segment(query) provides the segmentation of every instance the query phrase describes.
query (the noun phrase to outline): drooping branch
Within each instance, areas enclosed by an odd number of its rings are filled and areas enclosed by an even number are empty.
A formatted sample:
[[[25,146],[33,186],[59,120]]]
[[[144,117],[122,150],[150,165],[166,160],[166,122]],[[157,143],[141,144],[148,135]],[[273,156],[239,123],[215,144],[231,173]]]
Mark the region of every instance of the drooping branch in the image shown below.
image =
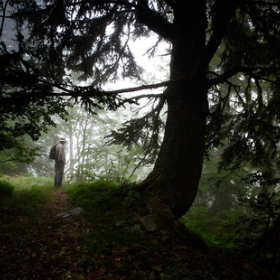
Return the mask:
[[[232,16],[233,16],[237,6],[237,0],[230,0],[226,1],[222,0],[217,0],[213,6],[212,11],[212,33],[204,52],[201,59],[206,69],[209,64],[221,43],[227,30],[228,25],[231,20]]]
[[[158,101],[156,97],[153,97],[153,103],[154,103],[148,113],[147,113],[141,117],[125,122],[122,128],[121,127],[118,131],[112,130],[110,135],[107,136],[108,140],[107,144],[120,144],[129,147],[133,145],[137,145],[141,148],[143,152],[143,156],[139,163],[139,164],[146,163],[153,163],[160,147],[160,131],[165,125],[163,121],[160,117],[161,112],[165,103],[165,99],[161,97]],[[151,105],[149,101],[145,106]]]
[[[8,18],[6,14],[7,9],[9,1],[10,0],[7,0],[4,5],[2,1],[1,1],[2,3],[1,4],[2,16],[1,14],[2,21],[0,27],[0,38],[1,38],[3,34],[3,30],[6,17],[7,18]]]

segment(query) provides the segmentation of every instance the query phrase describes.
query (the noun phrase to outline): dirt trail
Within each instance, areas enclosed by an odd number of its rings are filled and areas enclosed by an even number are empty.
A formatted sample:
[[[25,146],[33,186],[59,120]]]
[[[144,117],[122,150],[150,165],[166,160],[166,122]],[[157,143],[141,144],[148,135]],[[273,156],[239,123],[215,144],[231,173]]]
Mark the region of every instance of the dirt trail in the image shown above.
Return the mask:
[[[60,279],[79,279],[78,275],[84,274],[78,264],[80,247],[77,242],[81,226],[80,221],[71,216],[63,219],[55,216],[66,210],[65,209],[70,206],[66,194],[59,190],[52,192],[52,198],[46,210],[40,217],[39,226],[28,225],[24,234],[16,232],[12,235],[6,236],[4,242],[0,249],[1,256],[0,269],[0,278],[8,280],[17,279],[24,279],[29,280],[36,279],[45,280],[49,279],[53,280]]]

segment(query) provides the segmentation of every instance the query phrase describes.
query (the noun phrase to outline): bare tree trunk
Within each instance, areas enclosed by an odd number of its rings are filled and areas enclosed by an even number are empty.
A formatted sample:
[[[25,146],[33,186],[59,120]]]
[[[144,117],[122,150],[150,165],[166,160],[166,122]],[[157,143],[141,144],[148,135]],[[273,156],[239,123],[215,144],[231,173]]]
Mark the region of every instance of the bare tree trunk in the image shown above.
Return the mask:
[[[74,145],[73,132],[71,127],[70,126],[69,133],[69,152],[70,156],[69,161],[69,172],[70,176],[73,176],[74,170]]]
[[[205,48],[205,31],[206,27],[205,8],[205,1],[182,1],[180,8],[175,12],[174,25],[176,32],[172,37],[172,48],[170,72],[172,80],[182,79],[181,83],[174,84],[168,87],[166,91],[168,108],[168,112],[165,135],[159,155],[153,170],[149,176],[139,186],[143,187],[147,203],[156,211],[161,212],[163,208],[172,215],[179,217],[186,213],[191,206],[196,196],[202,169],[205,144],[206,122],[208,111],[207,91],[206,80],[206,71],[203,67],[200,60]]]
[[[201,174],[203,161],[204,149],[204,144],[207,110],[207,99],[206,94],[198,91],[187,98],[177,93],[180,92],[185,92],[186,88],[183,86],[180,88],[171,88],[172,92],[176,91],[168,101],[168,117],[166,125],[165,137],[156,163],[153,170],[144,182],[140,185],[145,187],[145,193],[149,204],[160,203],[159,208],[163,204],[168,205],[175,216],[180,217],[188,211],[192,204],[196,195]],[[201,98],[197,98],[200,94]]]

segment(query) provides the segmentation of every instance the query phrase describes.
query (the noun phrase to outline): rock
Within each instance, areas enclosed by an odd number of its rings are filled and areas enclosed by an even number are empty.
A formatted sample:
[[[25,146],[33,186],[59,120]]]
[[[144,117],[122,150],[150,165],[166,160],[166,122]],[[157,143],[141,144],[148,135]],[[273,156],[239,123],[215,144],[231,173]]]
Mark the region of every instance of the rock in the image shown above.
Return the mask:
[[[127,224],[124,220],[121,221],[117,221],[115,224],[117,228],[122,228],[128,225]]]
[[[78,208],[75,208],[67,212],[70,213],[72,215],[79,215],[82,211],[83,213],[83,209],[80,207],[76,207]]]
[[[137,233],[143,232],[143,227],[139,224],[135,224],[132,228],[131,226],[131,230],[134,232],[138,232]]]
[[[65,218],[70,216],[71,214],[67,212],[62,212],[64,213],[57,214],[56,217],[61,218]]]
[[[146,215],[148,216],[140,217],[139,220],[140,222],[144,228],[147,232],[154,232],[158,230],[158,219],[156,215]]]
[[[56,217],[61,218],[65,218],[70,216],[71,215],[76,215],[74,216],[81,214],[79,213],[83,212],[83,209],[81,207],[77,207],[77,208],[72,209],[67,212],[63,212],[59,214],[56,215]]]

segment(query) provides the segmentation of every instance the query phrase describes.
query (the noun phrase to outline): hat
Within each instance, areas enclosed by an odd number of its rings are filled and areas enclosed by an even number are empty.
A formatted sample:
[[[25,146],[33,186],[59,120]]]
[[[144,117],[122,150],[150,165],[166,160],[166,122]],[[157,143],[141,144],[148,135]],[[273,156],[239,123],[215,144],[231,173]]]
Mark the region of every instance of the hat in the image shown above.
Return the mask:
[[[66,139],[62,137],[62,138],[59,139],[59,142],[66,142]]]

